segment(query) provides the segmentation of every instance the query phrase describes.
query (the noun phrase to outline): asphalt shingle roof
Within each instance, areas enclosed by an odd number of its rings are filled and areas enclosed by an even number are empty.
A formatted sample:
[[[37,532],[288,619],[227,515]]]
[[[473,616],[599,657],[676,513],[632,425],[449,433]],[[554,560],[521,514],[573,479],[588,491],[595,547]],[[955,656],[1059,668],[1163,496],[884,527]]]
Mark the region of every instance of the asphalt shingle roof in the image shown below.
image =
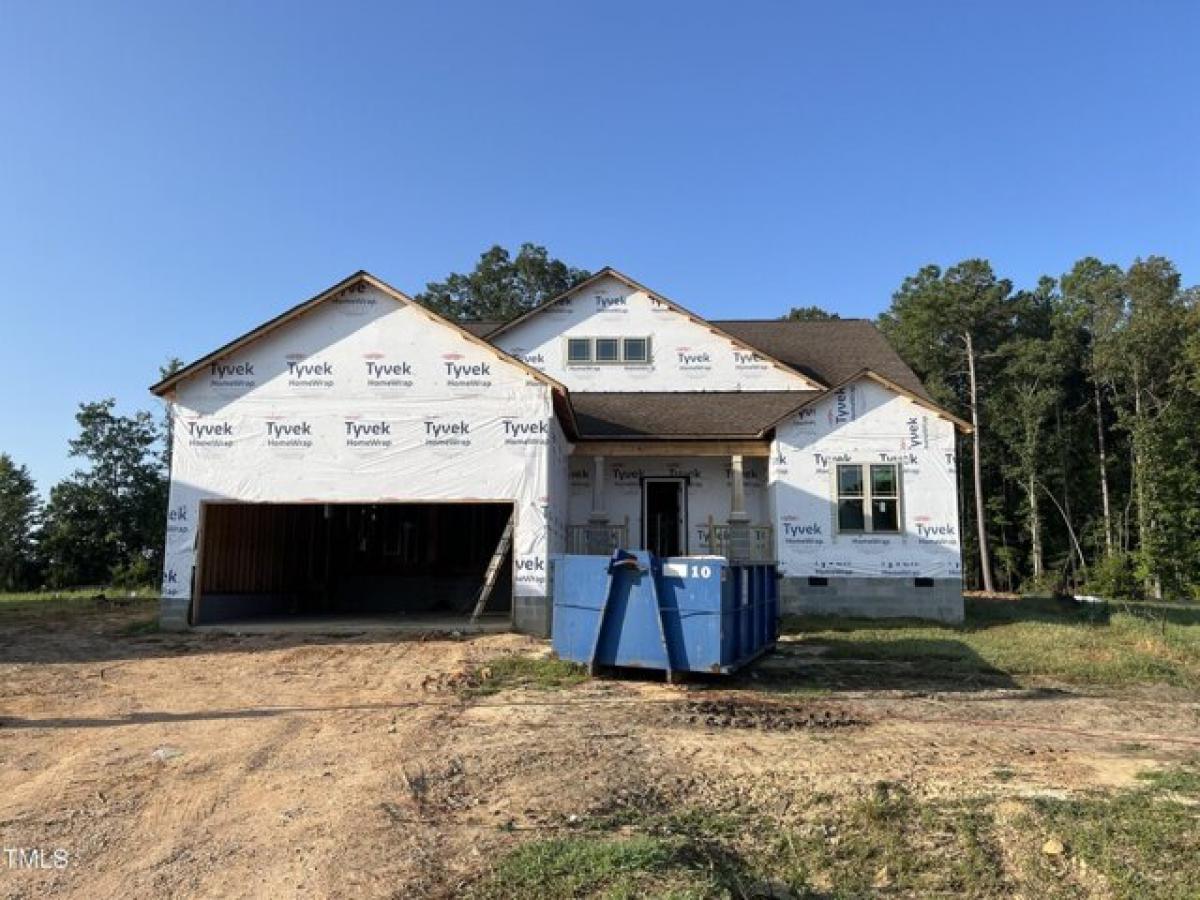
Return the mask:
[[[688,438],[711,437],[747,438],[757,436],[793,410],[822,393],[818,391],[765,392],[588,392],[570,391],[570,398],[581,438],[621,438],[632,439],[652,437]]]
[[[919,379],[887,341],[881,332],[869,320],[847,319],[822,321],[761,320],[712,320],[712,324],[802,373],[813,377],[830,386],[840,383],[866,367],[922,398],[931,399]]]

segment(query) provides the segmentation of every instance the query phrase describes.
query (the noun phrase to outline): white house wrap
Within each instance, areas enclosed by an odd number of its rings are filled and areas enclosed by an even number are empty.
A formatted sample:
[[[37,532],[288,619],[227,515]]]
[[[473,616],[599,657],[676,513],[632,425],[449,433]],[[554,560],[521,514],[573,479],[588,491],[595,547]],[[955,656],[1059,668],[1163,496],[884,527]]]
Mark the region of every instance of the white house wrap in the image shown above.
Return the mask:
[[[550,386],[484,344],[431,317],[426,311],[361,280],[249,344],[207,364],[177,385],[171,409],[174,432],[170,508],[163,595],[174,600],[189,601],[197,549],[195,529],[202,501],[234,501],[254,503],[352,503],[512,501],[516,512],[513,591],[516,598],[545,597],[549,523],[563,523],[565,513],[551,509],[551,464],[558,468],[554,483],[565,485],[566,459],[561,430],[554,417]],[[565,504],[565,489],[556,495]]]
[[[962,618],[955,441],[966,425],[932,403],[911,371],[868,322],[706,321],[614,270],[606,269],[567,293],[508,323],[450,323],[364,272],[355,275],[154,386],[171,403],[173,456],[163,592],[163,623],[173,627],[225,618],[296,614],[342,615],[368,610],[418,619],[436,612],[501,612],[518,628],[544,633],[549,628],[548,569],[554,554],[643,547],[661,555],[714,554],[778,561],[784,608],[801,611]],[[487,608],[495,584],[504,603]]]

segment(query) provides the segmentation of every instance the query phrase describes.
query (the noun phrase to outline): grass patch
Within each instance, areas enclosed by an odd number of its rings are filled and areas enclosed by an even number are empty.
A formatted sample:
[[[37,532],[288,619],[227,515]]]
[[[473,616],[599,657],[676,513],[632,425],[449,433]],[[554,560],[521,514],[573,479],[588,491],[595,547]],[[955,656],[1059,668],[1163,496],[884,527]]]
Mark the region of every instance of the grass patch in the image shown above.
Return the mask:
[[[1040,679],[1098,685],[1163,684],[1200,689],[1200,608],[1120,609],[1078,607],[1049,599],[1028,599],[1005,603],[967,598],[965,624],[956,626],[909,620],[863,620],[789,616],[784,622],[784,631],[802,636],[802,640],[827,647],[826,659],[852,659],[893,662],[913,676],[989,684]]]
[[[1138,788],[1068,800],[920,799],[896,784],[880,782],[852,798],[799,793],[799,807],[787,822],[775,821],[744,805],[733,808],[673,807],[654,795],[637,808],[619,808],[587,818],[578,833],[523,844],[506,853],[468,895],[491,900],[532,896],[556,898],[693,897],[765,896],[784,885],[795,897],[958,896],[971,898],[1091,896],[1189,898],[1200,896],[1200,768],[1194,765],[1146,775]],[[1052,838],[1064,844],[1064,853],[1047,854],[1042,845]]]
[[[513,655],[496,658],[473,669],[467,682],[466,693],[476,696],[484,696],[511,689],[520,688],[539,690],[558,690],[584,682],[588,679],[587,669],[580,664],[553,658],[541,658]]]
[[[564,900],[589,897],[622,900],[647,897],[672,898],[679,900],[741,895],[736,863],[725,859],[723,855],[683,838],[639,835],[613,838],[591,835],[580,835],[531,842],[515,848],[499,860],[494,869],[466,895],[481,900],[525,900],[530,897]]]
[[[1200,898],[1200,768],[1192,767],[1145,774],[1143,787],[1110,795],[1097,794],[1074,800],[1041,799],[1034,802],[1031,820],[1043,835],[1053,835],[1063,841],[1074,870],[1081,864],[1104,880],[1113,895],[1123,898]],[[1049,892],[1062,882],[1063,864],[1058,860],[1033,852],[1022,855],[1026,861],[1025,878],[1037,889]]]
[[[763,873],[788,884],[800,897],[816,893],[841,897],[864,897],[880,891],[908,896],[963,895],[972,897],[1005,895],[1009,891],[986,804],[981,800],[918,802],[900,787],[880,782],[866,796],[842,806],[818,808],[811,827],[779,831],[772,845],[755,855]]]
[[[0,617],[16,619],[34,619],[85,614],[92,612],[116,609],[147,609],[158,600],[158,591],[151,589],[84,588],[80,589],[15,593],[0,593]]]

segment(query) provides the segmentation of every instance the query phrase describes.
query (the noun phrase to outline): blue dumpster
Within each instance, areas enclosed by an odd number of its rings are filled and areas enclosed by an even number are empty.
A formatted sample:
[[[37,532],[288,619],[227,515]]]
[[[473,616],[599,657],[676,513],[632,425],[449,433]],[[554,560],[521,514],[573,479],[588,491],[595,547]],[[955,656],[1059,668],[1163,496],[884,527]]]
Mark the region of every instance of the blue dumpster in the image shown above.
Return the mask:
[[[553,601],[552,642],[555,653],[561,658],[587,664],[593,672],[600,666],[638,667],[664,670],[669,678],[678,671],[730,673],[775,645],[778,620],[777,582],[774,564],[730,564],[721,556],[657,558],[645,551],[617,551],[612,557],[571,555],[554,557],[552,579]]]

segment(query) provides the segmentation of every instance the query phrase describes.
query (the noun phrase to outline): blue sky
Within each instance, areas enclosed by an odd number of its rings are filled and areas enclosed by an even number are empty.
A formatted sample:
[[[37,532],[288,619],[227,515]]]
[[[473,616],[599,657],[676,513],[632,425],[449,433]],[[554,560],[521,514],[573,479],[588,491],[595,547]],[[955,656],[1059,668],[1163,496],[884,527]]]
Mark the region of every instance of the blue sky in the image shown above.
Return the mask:
[[[123,410],[159,407],[145,389],[167,356],[193,359],[361,267],[412,293],[452,270],[467,270],[485,246],[535,241],[582,268],[611,264],[704,315],[770,318],[797,304],[819,304],[844,315],[875,316],[904,276],[923,264],[983,255],[1022,286],[1089,253],[1123,264],[1152,252],[1173,257],[1189,284],[1200,278],[1200,3],[594,3],[0,2],[0,337],[6,385],[0,393],[0,448],[31,467],[43,490],[76,465],[65,453],[77,402],[113,395]]]

